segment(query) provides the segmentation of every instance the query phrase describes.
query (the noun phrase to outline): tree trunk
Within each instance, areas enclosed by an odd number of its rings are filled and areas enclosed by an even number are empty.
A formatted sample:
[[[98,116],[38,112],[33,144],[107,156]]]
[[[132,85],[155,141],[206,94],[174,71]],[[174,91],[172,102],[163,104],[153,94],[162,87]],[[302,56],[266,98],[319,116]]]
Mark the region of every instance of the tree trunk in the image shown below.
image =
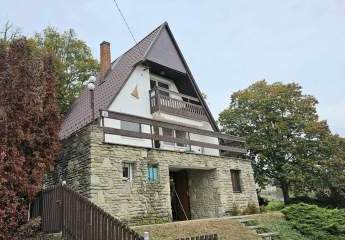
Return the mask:
[[[289,194],[289,186],[287,182],[286,181],[282,181],[281,184],[282,192],[283,194],[284,204],[287,204],[288,203],[290,199]]]

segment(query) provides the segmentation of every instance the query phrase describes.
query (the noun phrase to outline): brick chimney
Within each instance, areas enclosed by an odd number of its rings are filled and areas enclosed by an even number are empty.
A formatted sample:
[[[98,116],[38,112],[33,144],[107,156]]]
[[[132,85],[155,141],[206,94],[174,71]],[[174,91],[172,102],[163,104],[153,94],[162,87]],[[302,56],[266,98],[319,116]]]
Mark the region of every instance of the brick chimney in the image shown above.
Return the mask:
[[[105,41],[103,41],[100,45],[100,73],[102,78],[104,79],[104,78],[111,66],[111,58],[110,43]]]

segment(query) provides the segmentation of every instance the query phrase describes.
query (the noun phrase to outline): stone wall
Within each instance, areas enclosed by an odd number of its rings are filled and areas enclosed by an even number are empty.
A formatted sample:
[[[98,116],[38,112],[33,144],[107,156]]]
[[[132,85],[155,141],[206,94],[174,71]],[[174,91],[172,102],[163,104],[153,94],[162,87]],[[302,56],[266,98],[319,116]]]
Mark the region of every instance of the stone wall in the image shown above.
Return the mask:
[[[188,170],[189,187],[189,191],[191,212],[192,219],[197,219],[210,217],[219,216],[218,209],[221,203],[220,202],[219,196],[216,184],[217,182],[217,170]]]
[[[91,181],[90,168],[91,159],[90,150],[90,134],[92,130],[92,126],[89,126],[82,129],[76,133],[67,138],[62,141],[61,151],[54,167],[54,170],[47,174],[45,183],[45,187],[53,186],[62,182],[62,181],[66,181],[67,185],[87,197],[89,197],[90,187],[90,179]]]
[[[184,169],[188,172],[191,213],[193,219],[228,215],[235,203],[239,208],[244,209],[251,202],[257,204],[256,190],[250,161],[226,157],[221,157],[154,149],[107,144],[103,142],[103,133],[101,128],[95,125],[90,125],[63,141],[63,147],[54,171],[47,175],[46,187],[65,180],[68,185],[90,199],[112,215],[130,224],[136,225],[172,221],[170,192],[169,169]],[[241,170],[241,177],[242,193],[233,193],[230,169],[236,169]],[[159,182],[150,183],[147,179],[147,164],[157,164],[159,169]],[[133,181],[125,181],[122,176],[122,169],[123,163],[132,163],[133,169]]]
[[[193,218],[218,217],[226,215],[234,207],[234,203],[243,210],[251,202],[257,204],[257,199],[253,173],[250,162],[246,160],[186,153],[126,146],[106,144],[102,142],[103,136],[101,129],[95,127],[91,134],[91,179],[90,196],[93,201],[113,215],[131,224],[141,224],[165,222],[171,220],[170,186],[169,181],[169,169],[174,168],[188,169],[191,211]],[[241,169],[242,193],[233,193],[231,180],[230,169]],[[147,166],[151,163],[158,164],[159,170],[159,182],[151,183],[147,182]],[[122,179],[122,166],[123,162],[131,162],[133,166],[133,180],[129,182]]]

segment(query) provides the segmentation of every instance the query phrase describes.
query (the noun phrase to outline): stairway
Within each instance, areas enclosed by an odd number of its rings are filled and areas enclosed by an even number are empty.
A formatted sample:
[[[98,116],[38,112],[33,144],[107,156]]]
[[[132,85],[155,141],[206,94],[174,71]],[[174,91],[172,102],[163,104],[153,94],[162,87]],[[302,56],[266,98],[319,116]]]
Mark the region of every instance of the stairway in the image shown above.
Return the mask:
[[[279,234],[276,232],[270,232],[268,229],[261,225],[258,225],[257,221],[253,219],[245,218],[239,218],[238,221],[245,226],[250,229],[254,231],[264,240],[279,240]]]

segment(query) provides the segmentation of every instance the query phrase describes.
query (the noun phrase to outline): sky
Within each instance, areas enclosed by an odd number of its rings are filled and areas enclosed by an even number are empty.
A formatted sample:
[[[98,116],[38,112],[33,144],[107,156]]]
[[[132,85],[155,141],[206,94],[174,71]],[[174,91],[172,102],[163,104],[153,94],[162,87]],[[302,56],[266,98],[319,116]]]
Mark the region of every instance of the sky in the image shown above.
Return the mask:
[[[230,95],[234,92],[247,87],[254,82],[263,79],[271,83],[279,81],[286,83],[296,82],[303,87],[303,93],[315,96],[319,102],[317,109],[322,120],[327,120],[333,132],[345,137],[345,0],[279,0],[220,0],[216,1],[204,0],[148,0],[144,1],[134,0],[117,0],[137,40],[139,40],[163,22],[167,21],[190,68],[201,90],[207,94],[207,102],[216,119],[219,113],[229,105]],[[20,28],[23,35],[29,36],[44,29],[48,25],[56,27],[60,32],[72,28],[90,46],[95,57],[99,58],[99,43],[104,40],[110,42],[113,59],[134,45],[133,42],[112,0],[60,0],[56,1],[38,0],[0,0],[0,27],[8,21]]]

